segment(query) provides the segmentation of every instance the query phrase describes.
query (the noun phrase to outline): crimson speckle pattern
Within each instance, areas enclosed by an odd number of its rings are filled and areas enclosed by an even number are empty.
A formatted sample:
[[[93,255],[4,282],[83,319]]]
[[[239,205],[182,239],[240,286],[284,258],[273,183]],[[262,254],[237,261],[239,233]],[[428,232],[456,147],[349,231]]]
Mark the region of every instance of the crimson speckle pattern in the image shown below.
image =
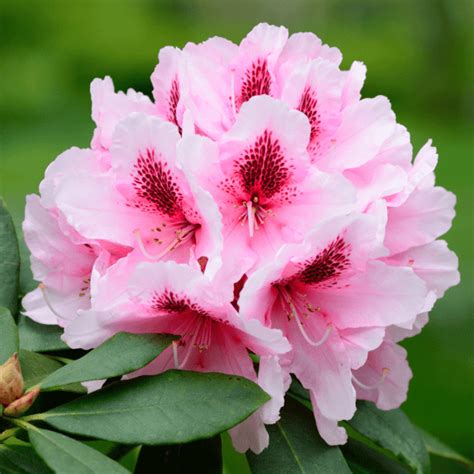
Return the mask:
[[[198,305],[194,303],[187,297],[178,295],[171,291],[165,290],[165,292],[160,294],[155,294],[152,299],[151,307],[156,311],[177,314],[182,314],[189,311],[198,316],[209,317],[208,313]]]
[[[239,101],[239,106],[254,96],[263,95],[270,95],[271,81],[271,77],[267,65],[266,59],[259,59],[250,66],[245,73],[242,83]]]
[[[306,87],[302,95],[297,109],[303,113],[308,117],[310,124],[311,128],[310,137],[310,142],[313,142],[319,133],[320,121],[320,117],[317,110],[317,100],[316,96],[314,92],[310,87]]]
[[[350,266],[349,256],[351,248],[350,244],[346,243],[343,238],[339,236],[333,241],[321,252],[315,257],[307,261],[303,265],[303,269],[294,277],[304,284],[328,287],[334,286],[337,282],[338,277]]]
[[[178,123],[177,114],[177,108],[180,97],[180,92],[178,79],[176,77],[172,82],[168,100],[168,120],[173,123],[178,127],[180,134],[182,130]]]
[[[236,173],[239,179],[242,188],[249,197],[266,198],[270,198],[282,190],[288,183],[291,175],[291,171],[288,165],[278,140],[273,138],[272,133],[267,130],[255,140],[255,144],[248,148],[240,159],[235,162]]]
[[[165,163],[157,160],[153,149],[147,149],[145,153],[139,155],[134,167],[132,184],[136,192],[138,200],[132,205],[146,212],[156,212],[170,217],[175,215],[181,213],[182,197],[178,186],[175,179]]]

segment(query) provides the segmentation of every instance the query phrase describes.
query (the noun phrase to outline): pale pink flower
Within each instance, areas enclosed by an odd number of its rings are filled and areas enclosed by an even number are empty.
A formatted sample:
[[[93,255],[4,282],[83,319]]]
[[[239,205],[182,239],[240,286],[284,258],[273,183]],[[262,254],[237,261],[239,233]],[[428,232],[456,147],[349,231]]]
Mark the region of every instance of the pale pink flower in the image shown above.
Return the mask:
[[[139,114],[132,114],[117,125],[110,153],[110,170],[91,173],[89,169],[85,173],[79,168],[62,177],[56,188],[55,204],[65,216],[69,225],[86,238],[128,247],[129,249],[140,248],[145,258],[152,260],[171,257],[183,262],[189,261],[192,249],[196,258],[204,256],[211,260],[220,258],[221,245],[220,218],[218,210],[209,193],[197,185],[191,176],[189,180],[177,163],[180,137],[176,126],[155,117]]]
[[[197,268],[170,261],[166,262],[131,264],[126,298],[118,298],[111,293],[108,307],[103,304],[100,310],[93,309],[81,312],[81,316],[66,328],[65,339],[71,347],[92,348],[118,331],[142,333],[164,333],[180,335],[180,339],[148,366],[136,372],[132,376],[156,374],[172,368],[210,372],[219,372],[243,376],[258,383],[272,396],[272,400],[245,422],[231,431],[236,447],[243,452],[250,448],[258,453],[268,445],[268,436],[264,428],[264,423],[274,423],[278,418],[278,413],[283,403],[283,397],[288,385],[288,379],[275,359],[276,355],[287,352],[290,346],[279,330],[267,328],[257,320],[243,320],[227,299],[228,291],[223,292]],[[257,378],[248,350],[263,357]],[[112,279],[108,285],[115,284]]]
[[[310,392],[317,407],[316,420],[322,436],[331,444],[345,442],[345,436],[336,426],[338,420],[349,419],[354,415],[356,395],[352,370],[360,368],[365,362],[368,352],[378,347],[384,336],[384,327],[411,322],[423,309],[427,293],[425,285],[411,268],[390,266],[377,259],[385,253],[377,231],[377,220],[372,216],[354,216],[327,220],[307,234],[303,243],[283,246],[270,263],[257,269],[245,283],[238,302],[242,316],[249,318],[257,317],[269,326],[280,328],[294,347],[288,356],[282,356],[282,365],[295,375]]]

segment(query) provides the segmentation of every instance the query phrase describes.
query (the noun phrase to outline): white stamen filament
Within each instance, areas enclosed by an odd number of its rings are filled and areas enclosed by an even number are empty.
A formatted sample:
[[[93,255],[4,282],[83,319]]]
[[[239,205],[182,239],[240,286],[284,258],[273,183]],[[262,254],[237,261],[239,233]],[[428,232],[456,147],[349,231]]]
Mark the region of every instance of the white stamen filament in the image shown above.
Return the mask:
[[[252,201],[248,201],[246,204],[247,210],[247,218],[248,222],[249,236],[253,237],[254,233],[255,223],[255,214],[256,212]]]
[[[390,369],[388,368],[383,368],[382,373],[382,375],[379,380],[375,384],[369,385],[365,384],[356,378],[355,375],[352,375],[352,378],[355,383],[362,388],[368,390],[374,390],[378,388],[384,383],[385,379],[388,375],[390,373]]]
[[[187,362],[189,358],[193,348],[195,345],[196,339],[202,326],[203,320],[200,320],[196,325],[194,332],[194,333],[190,342],[188,342],[189,346],[188,348],[184,359],[179,366],[180,369],[183,369]]]
[[[178,353],[177,349],[178,343],[175,341],[172,342],[172,347],[174,364],[175,368],[179,368],[180,364],[179,363]]]
[[[40,282],[39,287],[41,291],[45,302],[48,307],[52,313],[56,316],[61,319],[65,319],[58,311],[57,312],[51,303],[51,302],[47,293],[47,290],[45,284]]]
[[[314,347],[318,347],[323,345],[327,340],[331,333],[333,329],[333,327],[331,323],[328,324],[324,333],[320,339],[316,341],[314,340],[308,335],[300,318],[295,304],[288,291],[284,288],[280,288],[280,291],[286,303],[290,309],[291,314],[295,320],[300,331],[303,337],[308,344]]]
[[[153,255],[149,253],[144,244],[141,234],[140,229],[133,230],[133,234],[137,242],[139,248],[143,255],[150,260],[159,260],[168,253],[174,250],[192,238],[193,235],[198,226],[193,224],[176,231],[176,236],[164,250],[157,255]]]

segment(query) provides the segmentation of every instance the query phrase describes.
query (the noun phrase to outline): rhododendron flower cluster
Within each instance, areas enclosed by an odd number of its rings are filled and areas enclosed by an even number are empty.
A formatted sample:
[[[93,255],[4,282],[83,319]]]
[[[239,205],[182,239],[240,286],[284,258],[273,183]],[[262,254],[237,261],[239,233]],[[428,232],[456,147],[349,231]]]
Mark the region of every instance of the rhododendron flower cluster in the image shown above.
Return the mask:
[[[181,336],[148,366],[126,377],[160,373],[170,368],[235,374],[256,381],[272,399],[230,432],[236,449],[260,452],[269,444],[265,424],[276,423],[293,375],[310,393],[318,431],[328,444],[343,444],[348,437],[338,422],[353,418],[357,399],[372,400],[382,410],[398,407],[405,399],[411,374],[400,340],[420,332],[435,301],[459,280],[456,257],[439,237],[449,229],[454,215],[455,195],[435,185],[436,150],[429,141],[413,159],[409,132],[398,123],[386,97],[360,98],[366,71],[360,61],[342,71],[340,50],[326,46],[312,33],[289,34],[285,28],[260,23],[238,45],[217,36],[199,44],[188,43],[182,50],[170,47],[160,50],[158,63],[152,75],[153,100],[135,91],[115,92],[111,78],[95,79],[91,85],[94,132],[89,149],[69,148],[48,167],[38,195],[28,196],[23,228],[38,288],[23,299],[26,314],[37,322],[63,326],[65,341],[73,348],[92,349],[117,332],[166,333]],[[251,352],[260,360],[257,372]]]

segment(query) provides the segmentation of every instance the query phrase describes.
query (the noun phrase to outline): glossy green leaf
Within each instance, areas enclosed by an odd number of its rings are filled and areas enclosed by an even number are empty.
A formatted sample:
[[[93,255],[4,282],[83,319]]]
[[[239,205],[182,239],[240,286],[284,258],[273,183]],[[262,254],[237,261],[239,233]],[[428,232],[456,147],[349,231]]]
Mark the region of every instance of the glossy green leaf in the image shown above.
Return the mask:
[[[367,402],[358,402],[356,414],[349,422],[350,426],[359,433],[368,438],[378,446],[391,452],[395,457],[408,466],[415,472],[420,473],[425,473],[430,471],[430,463],[429,456],[422,438],[418,431],[412,424],[405,414],[400,410],[383,411],[378,409],[373,403]]]
[[[149,474],[151,465],[155,472],[171,474],[193,473],[222,474],[222,463],[221,440],[219,435],[209,439],[200,440],[190,443],[177,445],[159,446],[142,446],[135,469],[135,474]]]
[[[0,199],[0,296],[0,306],[8,308],[12,315],[16,314],[18,306],[19,280],[20,260],[18,243],[14,226],[12,219],[4,204],[4,202]]]
[[[247,457],[253,474],[273,474],[302,473],[306,474],[319,473],[335,473],[342,474],[351,472],[339,448],[328,446],[319,436],[312,413],[298,402],[288,398],[282,411],[280,421],[267,427],[270,435],[270,443],[268,448],[258,455],[250,453]]]
[[[60,338],[64,330],[58,326],[38,324],[26,316],[20,316],[18,323],[18,327],[20,342],[20,348],[31,351],[38,352],[48,352],[68,349],[68,347]]]
[[[111,378],[129,373],[145,366],[157,357],[177,337],[168,335],[150,334],[140,334],[118,333],[98,347],[79,359],[66,365],[43,380],[41,384],[43,390],[50,389],[63,385],[79,382]]]
[[[0,474],[51,474],[52,472],[32,448],[28,446],[10,445],[0,444]]]
[[[119,464],[98,451],[64,435],[50,430],[39,429],[35,427],[28,430],[30,442],[34,447],[37,452],[48,465],[58,474],[66,473],[71,474],[94,474],[98,473],[117,474],[124,474],[129,472]]]
[[[237,424],[245,419],[269,399],[268,395],[256,384],[243,378],[221,374],[178,371],[172,370],[156,376],[143,377],[110,385],[104,389],[51,410],[40,415],[34,415],[38,419],[43,419],[56,428],[64,431],[127,444],[170,444],[183,443],[213,436]]]
[[[3,364],[12,354],[19,351],[19,341],[17,328],[15,322],[8,309],[0,307],[0,364]]]
[[[348,443],[342,446],[341,449],[348,464],[352,472],[356,474],[377,474],[381,473],[400,474],[408,474],[411,472],[409,468],[384,454],[383,452],[374,450],[361,442],[353,439],[349,439]]]
[[[426,447],[429,453],[436,456],[448,459],[454,461],[458,462],[466,466],[469,470],[474,471],[474,461],[468,459],[464,456],[454,450],[432,435],[423,430],[419,428],[418,429],[424,441]]]

